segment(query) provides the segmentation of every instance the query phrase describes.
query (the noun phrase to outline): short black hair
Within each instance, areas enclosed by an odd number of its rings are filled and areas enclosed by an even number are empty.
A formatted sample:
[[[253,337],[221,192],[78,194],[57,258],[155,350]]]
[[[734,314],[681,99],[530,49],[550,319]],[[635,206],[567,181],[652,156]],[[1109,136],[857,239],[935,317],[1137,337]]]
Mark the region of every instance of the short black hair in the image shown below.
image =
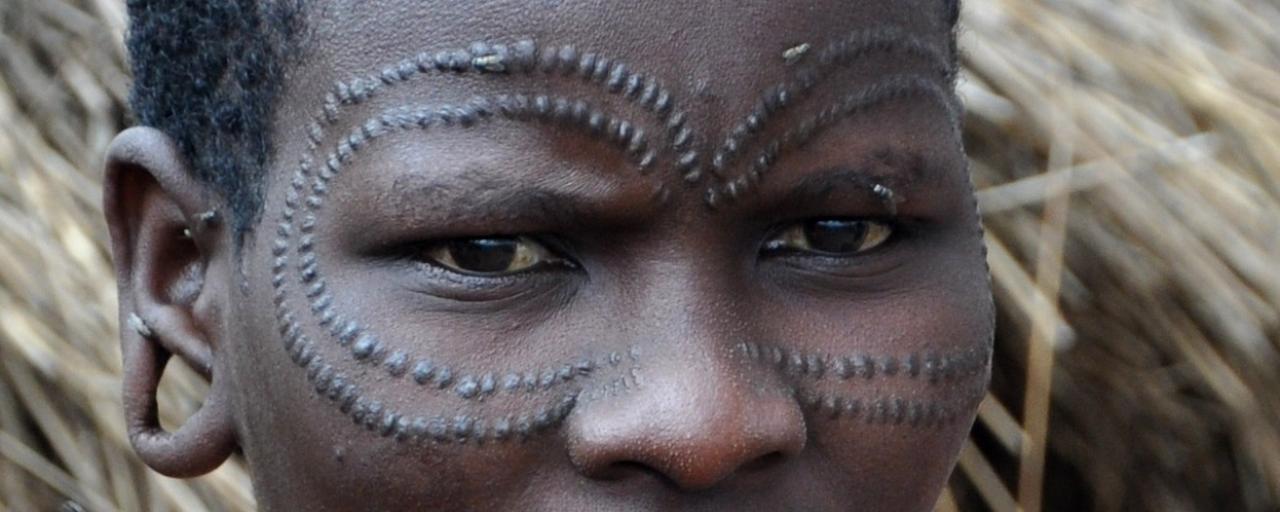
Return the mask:
[[[271,154],[270,123],[287,62],[295,52],[302,21],[302,0],[128,0],[127,5],[130,22],[126,41],[134,81],[129,101],[138,122],[159,129],[173,139],[195,175],[221,195],[231,213],[234,230],[240,235],[251,226],[262,203],[261,181]]]
[[[127,44],[134,80],[129,102],[139,123],[157,128],[173,138],[198,179],[212,186],[227,204],[236,235],[244,234],[256,221],[263,201],[261,183],[271,153],[270,124],[287,65],[299,55],[304,0],[127,0],[130,21]],[[956,59],[955,27],[960,13],[960,0],[942,0],[943,20],[951,27],[950,58]]]

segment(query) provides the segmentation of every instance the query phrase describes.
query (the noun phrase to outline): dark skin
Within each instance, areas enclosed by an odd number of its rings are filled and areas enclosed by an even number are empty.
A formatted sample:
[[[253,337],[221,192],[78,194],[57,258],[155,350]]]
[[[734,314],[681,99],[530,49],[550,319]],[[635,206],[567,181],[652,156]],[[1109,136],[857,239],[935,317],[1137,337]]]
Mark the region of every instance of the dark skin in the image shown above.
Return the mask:
[[[977,216],[952,111],[927,93],[880,97],[819,130],[802,146],[781,153],[763,178],[727,201],[725,185],[746,173],[759,150],[849,94],[894,75],[919,75],[946,87],[920,55],[870,52],[833,71],[806,96],[770,118],[740,157],[713,174],[708,164],[718,144],[775,83],[786,82],[817,57],[782,53],[807,41],[814,51],[859,29],[891,25],[931,47],[944,48],[948,31],[934,2],[829,2],[800,7],[784,2],[643,2],[576,9],[509,3],[424,6],[416,1],[313,2],[305,58],[286,79],[271,135],[275,143],[261,223],[240,241],[224,221],[201,222],[200,213],[221,207],[214,193],[192,178],[168,136],[143,126],[122,133],[109,150],[106,199],[119,282],[123,326],[134,313],[147,327],[123,333],[129,431],[141,458],[162,473],[185,477],[211,470],[239,447],[248,459],[261,508],[292,510],[633,510],[930,510],[949,473],[986,384],[993,311]],[[305,181],[289,198],[300,155],[308,154],[308,128],[337,82],[371,76],[421,52],[464,49],[477,40],[512,45],[524,39],[608,56],[661,82],[687,120],[703,162],[696,177],[664,139],[665,118],[626,96],[579,78],[533,71],[422,73],[341,105],[319,139]],[[441,120],[440,105],[469,106],[482,96],[496,112],[501,94],[580,100],[651,135],[654,159],[649,163],[581,123],[492,115],[473,124]],[[200,412],[171,434],[154,424],[154,385],[170,353],[209,376],[212,389]],[[382,128],[351,148],[339,149],[365,122],[393,109],[426,106],[419,126]],[[329,153],[345,155],[336,171],[317,179]]]

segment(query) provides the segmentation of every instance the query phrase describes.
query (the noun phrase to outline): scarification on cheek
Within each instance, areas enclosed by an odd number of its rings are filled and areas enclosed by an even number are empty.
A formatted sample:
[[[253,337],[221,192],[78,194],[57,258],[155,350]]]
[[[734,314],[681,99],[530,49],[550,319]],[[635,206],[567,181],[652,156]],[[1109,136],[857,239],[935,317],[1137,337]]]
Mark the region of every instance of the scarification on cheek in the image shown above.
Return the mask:
[[[782,388],[771,388],[794,398],[810,416],[831,420],[860,421],[868,425],[901,426],[928,428],[947,427],[968,419],[985,394],[992,348],[989,340],[976,346],[954,352],[918,351],[902,355],[874,354],[864,351],[847,354],[808,351],[771,344],[744,342],[735,347],[745,364],[774,372],[783,378]]]
[[[925,381],[930,384],[949,382],[985,375],[990,357],[990,346],[977,347],[953,353],[942,353],[935,351],[914,352],[900,356],[862,352],[847,354],[833,354],[815,351],[810,352],[786,348],[782,346],[746,342],[738,345],[738,350],[744,354],[751,363],[774,368],[786,375],[821,380],[881,379],[900,378]]]
[[[924,399],[908,398],[892,394],[870,398],[854,395],[808,391],[800,393],[798,398],[803,406],[816,417],[829,420],[860,421],[869,425],[905,426],[921,428],[939,428],[948,427],[968,418],[976,408],[980,399],[954,400]]]

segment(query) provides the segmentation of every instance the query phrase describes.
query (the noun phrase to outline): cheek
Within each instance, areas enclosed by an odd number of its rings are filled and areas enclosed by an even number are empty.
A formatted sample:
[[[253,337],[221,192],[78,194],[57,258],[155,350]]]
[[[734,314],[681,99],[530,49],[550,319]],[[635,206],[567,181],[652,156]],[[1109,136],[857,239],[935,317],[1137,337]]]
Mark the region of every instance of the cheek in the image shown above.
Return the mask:
[[[984,394],[989,380],[993,330],[991,292],[979,259],[964,265],[930,265],[935,270],[922,270],[915,279],[903,279],[897,291],[839,299],[828,296],[795,300],[770,300],[771,314],[759,313],[768,327],[769,344],[744,344],[750,361],[790,374],[790,384],[806,411],[814,452],[827,454],[833,464],[850,470],[830,474],[833,486],[850,490],[869,503],[901,503],[904,510],[928,509],[933,492],[943,486]],[[922,501],[917,508],[904,505],[915,500]]]

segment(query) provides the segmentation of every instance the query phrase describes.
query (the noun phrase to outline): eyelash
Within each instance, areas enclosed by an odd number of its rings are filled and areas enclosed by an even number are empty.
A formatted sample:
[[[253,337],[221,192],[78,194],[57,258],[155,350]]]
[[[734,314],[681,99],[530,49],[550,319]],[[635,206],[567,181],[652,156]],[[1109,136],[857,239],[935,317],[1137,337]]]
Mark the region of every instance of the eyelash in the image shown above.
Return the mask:
[[[786,222],[781,224],[769,231],[767,236],[761,244],[761,255],[765,258],[796,258],[821,259],[849,263],[853,260],[869,257],[888,250],[908,238],[912,233],[912,227],[911,223],[899,217],[875,216],[877,217],[814,217]],[[767,243],[786,231],[804,223],[831,220],[866,222],[882,225],[889,231],[885,239],[874,247],[863,252],[849,255],[825,254],[818,252],[811,252],[783,249],[772,250],[773,254],[768,254],[771,250]]]
[[[486,235],[477,237],[461,237],[415,243],[406,247],[402,254],[405,259],[426,267],[439,279],[453,281],[454,285],[469,287],[498,287],[541,274],[582,269],[581,264],[572,257],[565,244],[544,235]],[[907,223],[896,217],[868,217],[862,218],[840,217],[819,217],[788,222],[768,231],[769,235],[760,244],[759,252],[761,259],[776,259],[797,262],[809,262],[824,266],[848,267],[860,260],[888,250],[908,236]],[[454,268],[430,255],[450,243],[477,240],[512,240],[516,243],[531,243],[539,245],[538,252],[544,253],[555,260],[537,263],[515,271],[486,273],[472,272]],[[816,250],[801,250],[782,247],[774,248],[767,247],[769,241],[775,240],[788,230],[801,228],[811,223],[824,221],[863,222],[881,226],[888,231],[883,241],[864,251],[847,254],[826,253]]]
[[[490,280],[516,277],[555,270],[549,267],[559,267],[566,270],[575,270],[582,267],[569,253],[563,244],[551,237],[531,235],[504,235],[492,234],[475,237],[461,237],[433,240],[411,244],[400,252],[402,259],[414,262],[416,264],[429,266],[438,271],[457,275],[470,279]],[[489,274],[468,272],[449,268],[448,264],[428,256],[431,250],[452,242],[479,240],[513,239],[519,242],[534,242],[556,260],[533,265],[523,269],[507,273],[497,273]]]

